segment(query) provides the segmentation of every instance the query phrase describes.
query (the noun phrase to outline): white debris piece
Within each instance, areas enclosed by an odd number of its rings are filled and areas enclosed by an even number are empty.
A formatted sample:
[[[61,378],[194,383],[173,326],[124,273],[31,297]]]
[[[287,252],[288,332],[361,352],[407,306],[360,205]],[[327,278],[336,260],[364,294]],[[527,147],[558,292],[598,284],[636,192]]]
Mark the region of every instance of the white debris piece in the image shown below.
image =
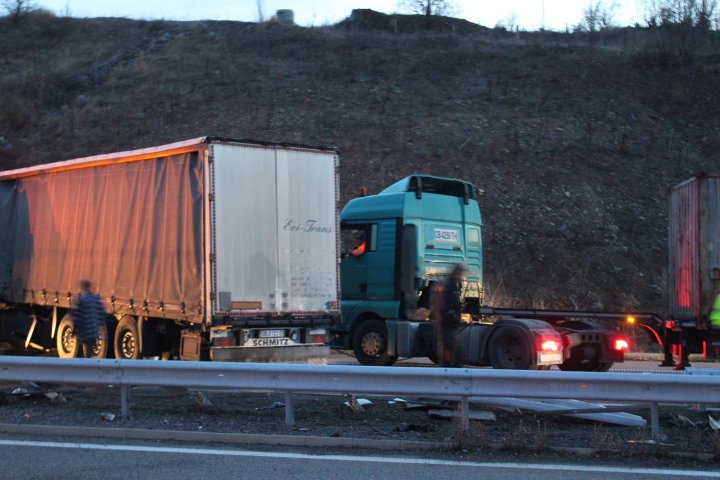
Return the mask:
[[[343,403],[346,407],[347,406],[352,409],[355,413],[359,413],[365,410],[362,408],[367,405],[372,405],[372,401],[362,398],[351,398],[350,400]]]
[[[676,418],[679,422],[680,423],[684,425],[689,426],[696,427],[697,423],[686,417],[682,415],[678,414]]]
[[[488,405],[494,405],[512,411],[517,409],[541,412],[546,412],[561,411],[571,409],[594,409],[592,410],[606,408],[604,405],[584,402],[576,400],[543,400],[521,399],[506,397],[470,397],[470,402]],[[581,418],[589,420],[634,427],[643,427],[647,425],[647,421],[640,416],[623,412],[605,412],[598,413],[595,412],[591,413],[568,413],[567,415],[572,417]]]
[[[709,420],[709,424],[712,430],[716,431],[720,431],[720,421],[714,419],[710,416],[708,416]]]
[[[112,421],[115,419],[116,415],[112,413],[106,412],[105,412],[101,414],[101,418],[106,421]]]

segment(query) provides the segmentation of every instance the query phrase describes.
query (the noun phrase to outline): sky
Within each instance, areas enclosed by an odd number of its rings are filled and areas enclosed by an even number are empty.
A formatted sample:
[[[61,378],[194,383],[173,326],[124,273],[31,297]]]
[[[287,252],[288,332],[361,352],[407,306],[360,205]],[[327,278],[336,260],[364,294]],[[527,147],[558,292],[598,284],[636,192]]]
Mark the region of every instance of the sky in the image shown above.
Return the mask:
[[[279,9],[293,9],[296,24],[307,26],[319,26],[336,23],[349,16],[354,8],[367,8],[385,13],[407,13],[397,6],[397,0],[176,0],[33,0],[35,4],[57,14],[78,17],[112,16],[139,19],[192,20],[210,19],[215,20],[258,21],[261,15],[265,21]],[[583,10],[592,0],[451,0],[458,11],[456,16],[491,28],[500,22],[507,25],[512,18],[515,24],[526,30],[535,30],[542,28],[553,30],[566,30],[581,22]],[[637,22],[642,24],[643,0],[605,0],[607,5],[615,5],[613,12],[614,23],[621,25],[632,25]]]

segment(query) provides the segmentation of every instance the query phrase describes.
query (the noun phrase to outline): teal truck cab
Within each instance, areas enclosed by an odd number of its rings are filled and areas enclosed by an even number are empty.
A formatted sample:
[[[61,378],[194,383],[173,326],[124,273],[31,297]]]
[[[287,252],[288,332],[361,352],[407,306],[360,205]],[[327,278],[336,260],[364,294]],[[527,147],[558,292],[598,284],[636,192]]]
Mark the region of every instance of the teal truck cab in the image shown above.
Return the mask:
[[[576,335],[575,329],[568,330],[558,327],[560,320],[542,317],[535,311],[515,311],[529,315],[502,315],[502,311],[482,306],[483,280],[482,220],[473,185],[464,181],[425,175],[413,175],[397,182],[376,195],[358,197],[350,201],[341,212],[341,243],[342,323],[334,329],[330,345],[336,348],[352,350],[360,363],[367,365],[391,365],[400,357],[428,357],[437,360],[434,324],[430,321],[428,297],[432,284],[446,277],[455,264],[462,262],[467,268],[462,286],[463,326],[457,334],[464,364],[520,369],[547,368],[553,365],[562,366],[585,340]],[[592,362],[607,364],[619,359],[606,348],[593,348]],[[604,345],[610,340],[604,337],[595,339]],[[584,334],[590,332],[583,323]]]

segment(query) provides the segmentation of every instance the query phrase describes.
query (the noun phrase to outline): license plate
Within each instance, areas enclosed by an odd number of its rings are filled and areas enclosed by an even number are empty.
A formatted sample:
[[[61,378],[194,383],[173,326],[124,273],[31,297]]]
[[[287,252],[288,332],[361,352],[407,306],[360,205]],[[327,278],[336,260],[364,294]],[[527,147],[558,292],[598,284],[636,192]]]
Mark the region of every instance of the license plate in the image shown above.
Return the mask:
[[[285,331],[281,329],[275,329],[273,330],[260,330],[259,333],[259,337],[262,338],[272,338],[285,337]]]
[[[548,365],[561,364],[563,361],[562,357],[562,353],[558,352],[559,353],[540,353],[538,357],[538,365]]]
[[[250,339],[246,344],[246,346],[257,347],[276,347],[294,345],[289,338],[256,338],[254,339]]]

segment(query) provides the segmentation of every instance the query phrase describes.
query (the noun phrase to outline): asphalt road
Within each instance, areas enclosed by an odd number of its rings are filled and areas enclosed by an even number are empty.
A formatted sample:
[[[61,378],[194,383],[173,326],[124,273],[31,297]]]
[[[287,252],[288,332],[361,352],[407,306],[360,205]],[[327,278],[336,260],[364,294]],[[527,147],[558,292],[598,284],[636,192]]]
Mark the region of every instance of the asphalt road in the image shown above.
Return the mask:
[[[336,455],[319,452],[303,452],[244,450],[214,446],[187,446],[166,444],[71,442],[59,440],[39,440],[7,438],[0,439],[0,455],[3,459],[2,478],[72,480],[79,478],[96,478],[106,480],[146,479],[151,480],[213,478],[252,478],[256,480],[273,480],[289,478],[301,480],[314,480],[324,478],[351,480],[377,480],[409,478],[416,480],[463,480],[506,479],[545,480],[549,478],[564,480],[586,479],[593,480],[626,478],[641,479],[683,478],[694,479],[720,478],[720,471],[696,469],[651,467],[633,467],[629,465],[591,464],[592,460],[580,463],[521,462],[517,459],[485,459],[477,455],[471,459],[442,459],[429,456],[386,456],[371,454]]]

